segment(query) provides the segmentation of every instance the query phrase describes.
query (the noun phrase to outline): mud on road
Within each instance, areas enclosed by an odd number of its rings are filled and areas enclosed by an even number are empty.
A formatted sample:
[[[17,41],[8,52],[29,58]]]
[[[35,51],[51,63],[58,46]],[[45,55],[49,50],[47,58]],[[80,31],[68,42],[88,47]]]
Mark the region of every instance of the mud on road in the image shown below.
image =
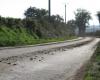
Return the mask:
[[[75,74],[76,70],[80,68],[82,64],[88,60],[93,53],[95,46],[99,40],[100,39],[91,39],[81,42],[72,45],[72,44],[68,46],[69,45],[64,45],[60,47],[60,46],[53,48],[49,48],[45,50],[44,49],[42,50],[31,52],[26,54],[22,54],[14,56],[4,57],[0,58],[0,80],[67,80],[65,79],[70,80],[72,79],[70,77]]]
[[[66,49],[71,49],[77,47],[87,44],[95,39],[90,39],[92,40],[88,40],[83,42],[78,43],[65,46],[57,47],[44,50],[37,51],[30,53],[20,55],[16,56],[12,56],[4,58],[2,58],[1,57],[0,62],[11,65],[17,65],[16,62],[19,61],[24,60],[22,59],[30,58],[30,60],[36,60],[39,55],[47,54],[52,55],[54,55],[55,52],[60,52],[58,51],[62,52],[68,50]],[[45,57],[40,57],[42,58],[38,61],[42,61],[44,58]],[[33,57],[30,56],[35,56]]]

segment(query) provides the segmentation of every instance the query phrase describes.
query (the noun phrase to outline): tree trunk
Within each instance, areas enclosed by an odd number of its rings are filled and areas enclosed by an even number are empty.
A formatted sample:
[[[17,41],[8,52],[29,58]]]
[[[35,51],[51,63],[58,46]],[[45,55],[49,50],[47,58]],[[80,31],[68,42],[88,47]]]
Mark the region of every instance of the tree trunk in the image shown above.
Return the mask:
[[[85,27],[79,27],[79,36],[84,36],[85,34]]]

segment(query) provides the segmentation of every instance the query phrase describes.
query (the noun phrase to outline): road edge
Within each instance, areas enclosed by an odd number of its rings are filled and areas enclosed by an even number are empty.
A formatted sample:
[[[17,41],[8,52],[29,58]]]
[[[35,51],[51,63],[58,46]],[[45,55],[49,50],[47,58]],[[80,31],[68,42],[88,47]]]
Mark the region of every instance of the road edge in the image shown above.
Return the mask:
[[[32,45],[19,46],[4,47],[0,47],[0,50],[9,49],[21,48],[32,47],[40,46],[49,45],[61,43],[69,42],[81,40],[86,38],[80,37],[76,39],[61,41],[57,42],[55,42],[45,43]]]

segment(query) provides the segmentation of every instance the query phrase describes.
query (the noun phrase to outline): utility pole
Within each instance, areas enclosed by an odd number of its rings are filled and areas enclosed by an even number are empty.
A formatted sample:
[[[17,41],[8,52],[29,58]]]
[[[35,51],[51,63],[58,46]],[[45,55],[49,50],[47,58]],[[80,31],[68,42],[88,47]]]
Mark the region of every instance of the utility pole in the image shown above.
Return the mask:
[[[65,5],[65,25],[66,23],[66,3]]]
[[[51,13],[51,0],[48,1],[48,7],[49,15],[49,19],[50,21]]]

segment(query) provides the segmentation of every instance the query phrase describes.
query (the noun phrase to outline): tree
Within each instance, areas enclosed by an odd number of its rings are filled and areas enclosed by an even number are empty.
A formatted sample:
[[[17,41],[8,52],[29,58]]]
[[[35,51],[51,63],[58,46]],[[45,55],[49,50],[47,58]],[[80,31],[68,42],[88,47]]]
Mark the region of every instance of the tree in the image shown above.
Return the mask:
[[[67,23],[67,24],[70,34],[75,35],[76,25],[75,20],[69,20]]]
[[[53,23],[58,23],[56,24],[61,23],[64,21],[62,17],[59,15],[53,15],[50,17],[50,21]]]
[[[99,25],[100,23],[100,11],[99,12],[98,10],[97,15],[99,21]]]
[[[44,17],[48,15],[48,11],[44,9],[38,9],[34,7],[31,7],[27,9],[24,14],[26,17],[26,18],[30,18],[39,20],[44,18]]]
[[[89,21],[91,18],[90,14],[87,10],[83,9],[77,9],[77,12],[75,14],[76,24],[79,29],[79,34],[80,36],[84,36],[85,33],[86,27],[89,23]]]

